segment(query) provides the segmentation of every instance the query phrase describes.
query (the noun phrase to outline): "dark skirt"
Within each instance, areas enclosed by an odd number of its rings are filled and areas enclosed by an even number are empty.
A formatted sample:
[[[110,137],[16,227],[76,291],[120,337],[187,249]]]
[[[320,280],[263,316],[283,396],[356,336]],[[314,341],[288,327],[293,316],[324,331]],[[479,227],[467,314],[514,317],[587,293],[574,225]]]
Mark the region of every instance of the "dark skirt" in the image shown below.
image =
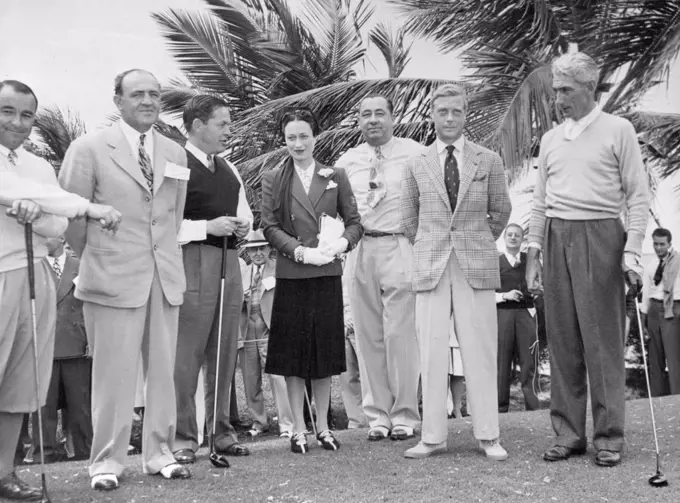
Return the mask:
[[[341,276],[326,276],[321,277],[298,279],[277,279],[274,295],[265,373],[293,377],[319,379],[341,374],[346,370],[344,334],[344,315]]]

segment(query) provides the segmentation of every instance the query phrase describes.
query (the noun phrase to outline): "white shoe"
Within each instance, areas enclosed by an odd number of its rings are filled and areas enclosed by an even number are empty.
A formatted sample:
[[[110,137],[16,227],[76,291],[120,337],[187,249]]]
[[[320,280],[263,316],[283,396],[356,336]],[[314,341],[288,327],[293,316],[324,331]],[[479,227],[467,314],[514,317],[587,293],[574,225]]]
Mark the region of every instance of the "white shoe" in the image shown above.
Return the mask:
[[[487,458],[491,460],[498,461],[503,461],[507,460],[508,456],[507,452],[500,444],[498,438],[493,440],[480,440],[479,445],[480,449],[485,452]]]
[[[413,447],[405,451],[404,456],[405,458],[416,459],[421,459],[429,457],[433,455],[447,452],[447,441],[437,444],[427,444],[421,441]]]
[[[96,474],[91,479],[91,488],[97,490],[104,491],[108,491],[113,490],[118,488],[119,483],[116,475],[112,474]]]
[[[285,439],[290,439],[292,436],[292,432],[288,431],[282,431],[279,435],[280,438]]]

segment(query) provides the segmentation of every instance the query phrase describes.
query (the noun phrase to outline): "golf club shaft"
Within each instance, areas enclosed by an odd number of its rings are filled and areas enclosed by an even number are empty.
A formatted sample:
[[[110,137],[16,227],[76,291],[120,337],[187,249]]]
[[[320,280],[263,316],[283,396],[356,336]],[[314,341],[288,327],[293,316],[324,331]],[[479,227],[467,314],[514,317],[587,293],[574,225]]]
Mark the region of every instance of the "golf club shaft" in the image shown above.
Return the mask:
[[[306,384],[304,387],[304,394],[305,398],[308,408],[312,425],[312,428],[314,432],[315,438],[317,438],[318,434],[315,423],[315,419],[312,411],[311,402],[308,394]]]
[[[44,450],[43,427],[40,394],[39,360],[37,334],[36,300],[35,289],[35,274],[33,244],[33,232],[31,223],[25,223],[25,242],[26,248],[29,283],[30,309],[32,335],[33,357],[33,363],[35,378],[35,390],[37,405],[38,429],[38,435],[40,450],[40,467],[41,473],[43,494],[46,495],[46,484],[44,464]]]
[[[221,352],[222,329],[224,306],[224,298],[226,271],[227,239],[226,235],[223,240],[221,263],[221,279],[220,286],[219,307],[218,328],[217,347],[216,362],[215,379],[213,403],[213,413],[211,445],[211,452],[215,452],[216,422],[219,385],[219,380]]]
[[[640,339],[642,355],[643,355],[643,362],[647,388],[652,421],[656,452],[657,456],[657,469],[659,462],[659,449],[653,404],[651,391],[650,380],[648,371],[642,324],[641,320],[639,304],[637,297],[634,300],[635,304],[639,335]]]

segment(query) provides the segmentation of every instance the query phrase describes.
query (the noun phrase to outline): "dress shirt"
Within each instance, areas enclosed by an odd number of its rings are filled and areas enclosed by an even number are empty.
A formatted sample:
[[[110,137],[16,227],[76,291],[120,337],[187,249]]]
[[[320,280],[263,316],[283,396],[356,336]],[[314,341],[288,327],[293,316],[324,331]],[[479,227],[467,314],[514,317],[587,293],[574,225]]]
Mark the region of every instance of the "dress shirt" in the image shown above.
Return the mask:
[[[60,256],[55,258],[48,254],[47,257],[46,257],[49,263],[51,268],[54,269],[54,263],[57,262],[59,266],[59,268],[63,277],[64,268],[65,266],[66,254],[67,253],[63,252]]]
[[[578,120],[576,120],[569,118],[565,119],[564,133],[565,139],[570,140],[570,141],[575,139],[591,124],[597,119],[601,111],[600,107],[597,104],[587,115]]]
[[[361,222],[366,232],[376,232],[397,233],[401,232],[400,223],[400,209],[401,181],[404,168],[409,160],[424,150],[422,145],[408,138],[392,137],[387,143],[381,146],[381,152],[384,157],[379,168],[384,177],[386,191],[385,195],[373,209],[368,205],[369,185],[371,167],[375,161],[375,148],[367,143],[362,144],[349,150],[339,158],[334,166],[345,169],[357,202],[358,210],[361,216]]]
[[[52,186],[60,190],[53,167],[47,161],[32,154],[20,147],[15,150],[17,156],[15,164],[10,163],[8,157],[10,150],[0,144],[0,173],[8,173],[8,178],[25,179],[28,185],[32,185],[36,187],[40,184],[47,187]],[[7,216],[4,207],[0,213],[0,273],[26,267],[27,260],[24,229],[24,225],[19,225],[14,217]],[[46,238],[59,237],[65,232],[68,222],[66,217],[43,213],[41,217],[32,223],[33,231],[34,261],[39,262],[47,255]],[[74,201],[79,204],[85,199],[80,198]],[[12,199],[22,199],[13,197]]]
[[[311,186],[311,182],[313,178],[315,169],[315,163],[316,162],[312,161],[311,165],[305,169],[301,168],[298,164],[294,163],[294,167],[297,174],[301,182],[306,193],[308,194]]]
[[[126,123],[123,119],[119,119],[120,124],[124,135],[130,145],[133,154],[137,162],[139,162],[139,141],[142,133],[139,132]],[[144,147],[149,156],[149,158],[153,169],[154,157],[154,143],[153,126],[149,130],[144,133],[145,135]]]
[[[644,270],[642,295],[643,293],[642,301],[640,305],[640,311],[645,314],[647,314],[649,309],[650,300],[653,299],[664,302],[664,284],[662,280],[658,285],[654,285],[654,275],[659,264],[659,260],[654,260],[647,265]],[[680,273],[675,279],[673,291],[673,301],[680,301]]]
[[[182,223],[178,236],[178,242],[182,245],[192,241],[204,241],[207,237],[207,220],[188,220],[184,219]],[[249,206],[247,199],[243,181],[237,169],[232,163],[225,159],[223,159],[235,175],[240,183],[238,206],[237,207],[237,217],[246,219],[252,228],[254,219],[253,214]],[[193,155],[207,168],[209,168],[209,155],[202,151],[189,140],[186,142],[185,149]]]
[[[520,261],[520,252],[517,253],[517,255],[512,255],[506,250],[504,254],[510,266],[514,268],[516,264]],[[496,292],[495,295],[495,299],[497,304],[503,302],[502,293]]]
[[[463,164],[463,150],[465,141],[464,136],[461,135],[457,140],[453,142],[454,150],[454,156],[457,162],[459,173],[462,172]],[[448,144],[445,143],[438,138],[436,140],[436,146],[439,157],[439,162],[443,174],[444,172],[445,160],[448,154],[447,150]]]

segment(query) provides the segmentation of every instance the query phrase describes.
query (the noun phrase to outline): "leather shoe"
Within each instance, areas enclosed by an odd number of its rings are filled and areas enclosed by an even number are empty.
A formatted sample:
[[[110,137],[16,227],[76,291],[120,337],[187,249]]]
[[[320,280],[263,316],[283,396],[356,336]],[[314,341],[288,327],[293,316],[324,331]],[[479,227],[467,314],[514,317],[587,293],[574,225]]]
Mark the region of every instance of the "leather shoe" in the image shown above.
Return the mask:
[[[429,457],[433,455],[447,452],[447,441],[437,444],[427,444],[421,441],[413,447],[405,451],[404,456],[405,458],[416,459],[423,459]]]
[[[549,462],[562,461],[567,460],[570,456],[575,455],[581,455],[586,452],[586,448],[573,448],[565,446],[559,445],[554,445],[545,451],[543,455],[543,459]]]
[[[1,480],[0,481],[0,498],[16,501],[40,501],[42,498],[42,493],[41,489],[30,486],[18,478],[15,472],[12,472]]]
[[[596,455],[595,460],[596,464],[600,466],[607,467],[613,467],[618,465],[621,461],[621,456],[619,452],[606,450],[599,450]]]
[[[382,427],[378,426],[379,427],[374,427],[369,430],[368,435],[368,441],[379,441],[388,437],[389,431],[386,427]]]
[[[183,465],[188,464],[192,464],[196,462],[196,456],[194,452],[190,449],[182,449],[174,453],[174,457],[176,462]]]
[[[112,474],[96,474],[91,479],[91,488],[96,490],[103,491],[109,491],[114,490],[118,488],[118,480],[116,475]]]
[[[392,429],[390,436],[390,439],[396,441],[401,441],[409,439],[414,437],[414,429],[410,427],[402,426],[397,426]]]
[[[219,449],[217,453],[233,456],[246,456],[250,454],[249,448],[237,442],[230,445],[223,449]]]
[[[172,463],[162,468],[159,473],[165,478],[169,480],[182,479],[191,479],[191,473],[188,468],[178,463]]]

